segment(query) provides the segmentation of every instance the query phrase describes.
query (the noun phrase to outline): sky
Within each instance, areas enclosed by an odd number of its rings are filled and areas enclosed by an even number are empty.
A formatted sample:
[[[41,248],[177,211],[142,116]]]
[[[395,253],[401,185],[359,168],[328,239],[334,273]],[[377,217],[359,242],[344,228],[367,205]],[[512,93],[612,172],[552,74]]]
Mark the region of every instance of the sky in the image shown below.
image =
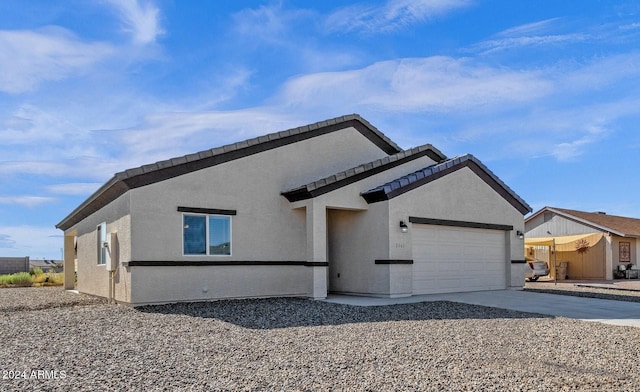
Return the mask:
[[[519,1],[505,0],[222,1],[140,0],[1,0],[0,5],[0,256],[29,256],[36,259],[61,259],[64,237],[54,226],[118,171],[347,114],[359,113],[404,149],[430,143],[450,157],[471,152],[537,211],[544,205],[640,218],[640,133],[635,125],[640,124],[640,1],[553,0]]]

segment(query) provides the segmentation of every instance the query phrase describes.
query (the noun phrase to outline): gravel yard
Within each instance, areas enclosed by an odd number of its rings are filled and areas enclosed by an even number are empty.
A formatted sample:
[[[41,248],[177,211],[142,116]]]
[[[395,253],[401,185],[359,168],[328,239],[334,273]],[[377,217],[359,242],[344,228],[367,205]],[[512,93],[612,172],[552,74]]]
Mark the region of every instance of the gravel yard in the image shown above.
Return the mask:
[[[0,289],[0,335],[2,346],[0,390],[88,390],[93,391],[130,390],[299,391],[334,390],[496,391],[515,390],[555,391],[566,390],[631,391],[640,389],[640,328],[622,327],[446,302],[437,302],[377,307],[355,307],[302,299],[267,299],[167,305],[137,308],[109,304],[91,297],[68,293],[56,288]],[[15,378],[18,373],[34,379]]]
[[[640,289],[636,289],[640,286],[639,282],[632,282],[636,288],[630,289],[623,287],[619,289],[615,289],[611,287],[605,288],[598,288],[593,286],[588,283],[562,283],[558,284],[537,282],[525,284],[525,290],[530,291],[545,293],[576,296],[581,297],[604,299],[632,302],[640,302]],[[587,286],[582,288],[581,284]]]

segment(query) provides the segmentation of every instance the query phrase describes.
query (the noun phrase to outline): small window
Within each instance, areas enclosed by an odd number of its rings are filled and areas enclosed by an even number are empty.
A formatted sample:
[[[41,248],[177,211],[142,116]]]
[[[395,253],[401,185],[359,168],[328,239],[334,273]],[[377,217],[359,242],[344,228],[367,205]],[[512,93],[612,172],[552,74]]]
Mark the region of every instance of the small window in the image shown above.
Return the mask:
[[[104,245],[107,240],[106,223],[102,223],[97,226],[97,265],[106,265],[106,249]]]
[[[197,215],[185,214],[183,217],[183,251],[185,255],[212,255],[231,256],[231,217],[227,216],[213,215]]]

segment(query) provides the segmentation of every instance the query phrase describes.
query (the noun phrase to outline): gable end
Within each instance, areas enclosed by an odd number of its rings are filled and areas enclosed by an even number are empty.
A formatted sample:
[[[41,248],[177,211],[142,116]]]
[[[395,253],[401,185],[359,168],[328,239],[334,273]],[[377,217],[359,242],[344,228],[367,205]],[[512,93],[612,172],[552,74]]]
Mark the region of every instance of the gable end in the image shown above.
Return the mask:
[[[428,157],[436,162],[440,162],[447,158],[441,152],[431,145],[427,144],[404,151],[394,155],[363,164],[347,170],[302,186],[282,193],[289,202],[304,200],[319,196],[332,191],[393,168],[422,157]]]
[[[360,195],[370,204],[391,199],[412,190],[466,167],[473,171],[480,178],[521,213],[525,214],[532,211],[531,207],[476,158],[472,154],[454,158],[444,162],[423,169],[363,193]]]

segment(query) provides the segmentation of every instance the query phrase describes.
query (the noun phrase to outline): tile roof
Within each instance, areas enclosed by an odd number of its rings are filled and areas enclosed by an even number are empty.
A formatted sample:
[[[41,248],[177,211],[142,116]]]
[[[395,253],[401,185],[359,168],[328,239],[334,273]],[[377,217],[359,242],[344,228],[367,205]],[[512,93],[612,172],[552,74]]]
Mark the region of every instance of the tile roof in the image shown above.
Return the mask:
[[[395,154],[402,151],[400,147],[366,120],[357,114],[350,114],[270,134],[223,146],[130,169],[117,173],[71,213],[55,226],[60,229],[66,230],[126,192],[131,189],[147,185],[226,162],[271,149],[294,143],[349,127],[353,127],[388,154]]]
[[[468,167],[473,171],[520,212],[524,214],[531,212],[531,207],[519,196],[501,180],[480,161],[471,154],[455,157],[399,178],[362,193],[363,198],[369,203],[373,203],[385,200],[388,200],[447,175],[464,167]]]
[[[144,174],[201,160],[215,156],[232,153],[238,151],[254,146],[261,145],[279,140],[284,141],[288,139],[295,138],[293,142],[306,139],[304,137],[300,139],[294,137],[306,134],[311,134],[311,131],[324,129],[334,125],[341,125],[353,121],[359,122],[372,132],[372,136],[378,138],[373,142],[379,145],[386,153],[394,153],[402,150],[400,147],[366,120],[357,114],[351,114],[298,127],[265,135],[242,141],[166,160],[126,170],[115,174],[116,178],[125,179]],[[339,129],[345,128],[345,126],[341,126]]]
[[[318,196],[376,174],[421,157],[427,156],[438,163],[447,157],[430,144],[425,144],[411,149],[402,151],[396,154],[366,163],[304,185],[281,193],[291,202],[308,199]]]
[[[640,237],[640,219],[606,214],[599,212],[587,212],[575,210],[552,207],[546,207],[534,215],[537,215],[544,210],[552,211],[569,218],[577,218],[577,220],[584,221],[599,228],[622,236],[631,237]]]

